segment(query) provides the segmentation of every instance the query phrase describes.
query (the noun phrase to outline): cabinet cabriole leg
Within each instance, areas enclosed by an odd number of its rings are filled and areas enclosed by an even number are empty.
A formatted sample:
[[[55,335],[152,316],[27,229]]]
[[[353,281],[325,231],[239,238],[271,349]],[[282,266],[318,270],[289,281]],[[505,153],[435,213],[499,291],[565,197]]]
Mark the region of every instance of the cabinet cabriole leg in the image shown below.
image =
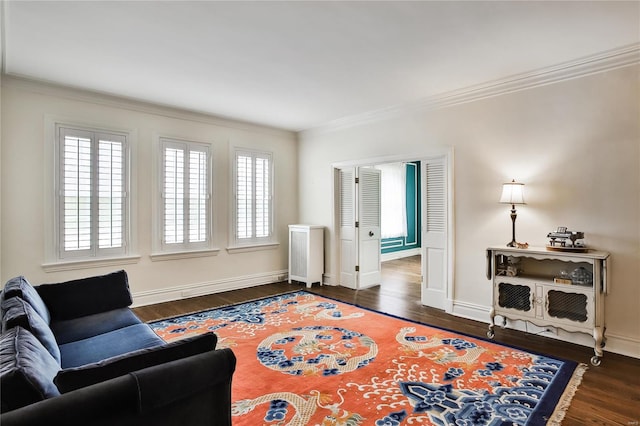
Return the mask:
[[[604,335],[601,327],[596,326],[593,330],[593,336],[595,341],[594,350],[596,356],[601,357],[603,356],[603,351],[602,351]]]
[[[489,315],[490,317],[490,322],[489,329],[487,333],[487,337],[490,339],[493,339],[495,335],[494,329],[495,325],[495,309],[491,308]]]

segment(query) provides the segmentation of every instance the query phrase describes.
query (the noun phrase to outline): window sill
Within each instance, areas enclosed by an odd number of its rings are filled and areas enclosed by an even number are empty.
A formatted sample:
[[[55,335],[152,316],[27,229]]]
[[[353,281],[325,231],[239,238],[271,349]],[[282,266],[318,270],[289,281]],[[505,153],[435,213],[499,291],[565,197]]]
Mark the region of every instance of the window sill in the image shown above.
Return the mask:
[[[41,266],[46,273],[63,271],[76,270],[109,266],[115,266],[138,263],[140,259],[140,255],[132,255],[130,256],[117,257],[111,258],[89,259],[66,261],[62,261],[44,264]]]
[[[203,257],[214,256],[218,255],[220,249],[215,248],[213,249],[198,250],[175,252],[157,253],[153,253],[149,255],[150,259],[155,262],[155,261],[159,261],[178,260],[183,259]]]
[[[280,243],[276,242],[271,242],[269,243],[256,243],[252,244],[242,245],[227,247],[226,249],[229,254],[241,253],[248,252],[264,250],[268,250],[275,249],[279,247]]]

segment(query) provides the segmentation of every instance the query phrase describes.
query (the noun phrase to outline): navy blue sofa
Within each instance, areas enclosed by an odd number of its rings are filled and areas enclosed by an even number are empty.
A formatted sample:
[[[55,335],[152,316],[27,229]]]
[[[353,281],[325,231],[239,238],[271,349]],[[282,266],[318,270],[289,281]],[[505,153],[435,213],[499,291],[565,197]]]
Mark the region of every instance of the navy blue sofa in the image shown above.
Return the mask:
[[[118,271],[110,274],[53,284],[31,286],[23,276],[8,281],[0,295],[0,306],[2,317],[2,337],[0,341],[0,393],[1,405],[0,422],[3,426],[51,424],[81,425],[231,425],[231,382],[236,360],[230,349],[216,350],[217,337],[213,332],[167,344],[134,314],[129,307],[132,302],[126,271]]]

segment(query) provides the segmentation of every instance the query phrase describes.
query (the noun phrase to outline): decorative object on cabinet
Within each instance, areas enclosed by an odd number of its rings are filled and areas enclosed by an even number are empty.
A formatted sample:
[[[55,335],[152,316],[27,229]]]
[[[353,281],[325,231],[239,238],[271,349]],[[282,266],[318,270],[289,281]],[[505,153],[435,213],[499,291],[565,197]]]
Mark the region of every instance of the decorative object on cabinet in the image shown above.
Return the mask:
[[[584,239],[584,232],[578,231],[568,231],[566,227],[558,227],[556,231],[547,234],[547,238],[550,238],[549,244],[545,248],[555,251],[586,252],[588,250],[583,241],[577,241]]]
[[[289,225],[289,260],[288,283],[295,281],[305,282],[307,288],[311,288],[312,283],[318,282],[322,286],[322,277],[324,270],[323,226],[311,225]]]
[[[506,327],[507,319],[527,321],[539,327],[552,327],[571,332],[578,332],[591,335],[594,339],[594,355],[590,362],[595,366],[600,365],[606,340],[605,335],[606,330],[604,304],[604,298],[608,292],[608,272],[609,252],[590,250],[584,253],[572,252],[554,252],[541,248],[531,248],[525,252],[515,248],[491,247],[487,249],[487,278],[493,281],[493,294],[489,330],[486,335],[492,339],[495,334],[495,316],[502,316],[502,327]],[[510,265],[517,265],[517,276],[512,276],[507,272]]]
[[[515,238],[515,222],[517,215],[515,206],[516,204],[521,205],[525,204],[523,193],[523,183],[519,183],[512,179],[512,182],[503,184],[502,192],[500,200],[500,203],[512,204],[511,212],[512,228],[512,240],[507,245],[507,247],[516,247],[517,245]]]

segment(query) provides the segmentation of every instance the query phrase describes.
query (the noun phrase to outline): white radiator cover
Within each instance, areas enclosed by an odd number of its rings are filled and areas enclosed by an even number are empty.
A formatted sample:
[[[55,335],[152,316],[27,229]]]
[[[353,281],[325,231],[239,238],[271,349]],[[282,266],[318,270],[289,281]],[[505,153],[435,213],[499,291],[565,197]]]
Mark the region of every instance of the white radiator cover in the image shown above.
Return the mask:
[[[311,288],[313,283],[318,283],[322,286],[322,275],[324,271],[324,253],[323,226],[297,224],[295,225],[289,225],[289,265],[288,282],[297,281],[306,283],[307,288]]]

